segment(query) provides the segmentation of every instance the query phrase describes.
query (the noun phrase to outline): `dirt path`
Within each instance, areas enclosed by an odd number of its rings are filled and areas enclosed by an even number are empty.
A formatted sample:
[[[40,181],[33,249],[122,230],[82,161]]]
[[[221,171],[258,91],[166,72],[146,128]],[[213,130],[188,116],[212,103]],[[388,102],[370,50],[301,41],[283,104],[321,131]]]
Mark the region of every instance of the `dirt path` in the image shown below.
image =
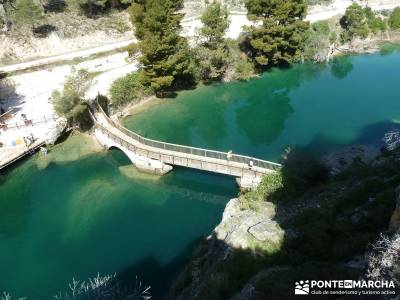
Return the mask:
[[[83,58],[89,56],[108,52],[125,47],[131,43],[136,41],[133,39],[123,41],[102,46],[69,53],[50,57],[17,64],[0,67],[0,73],[2,72],[6,73],[18,71],[36,67],[47,65],[59,62],[72,60],[76,58]]]

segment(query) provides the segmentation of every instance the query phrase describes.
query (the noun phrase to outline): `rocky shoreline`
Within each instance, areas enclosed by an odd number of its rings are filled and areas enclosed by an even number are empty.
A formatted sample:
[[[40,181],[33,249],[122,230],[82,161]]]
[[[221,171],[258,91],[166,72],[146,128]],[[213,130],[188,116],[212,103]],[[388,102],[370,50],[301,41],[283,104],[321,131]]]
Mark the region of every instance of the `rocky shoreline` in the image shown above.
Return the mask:
[[[379,153],[360,146],[354,146],[330,156],[328,161],[334,170],[343,157],[348,161],[360,156],[360,163],[367,168],[356,178],[347,174],[353,172],[353,163],[343,164],[340,172],[344,172],[346,180],[338,179],[326,186],[306,193],[303,197],[284,202],[264,202],[260,210],[255,211],[241,207],[238,199],[233,199],[226,205],[221,222],[207,238],[196,249],[190,262],[178,278],[171,290],[170,299],[216,299],[224,294],[224,299],[238,300],[257,299],[278,299],[291,289],[280,283],[273,283],[276,278],[284,277],[288,284],[293,284],[292,280],[305,273],[309,269],[312,274],[322,274],[314,269],[320,269],[328,278],[330,270],[335,270],[336,275],[360,277],[366,272],[372,255],[367,250],[368,242],[360,242],[359,251],[346,248],[346,255],[340,254],[340,261],[321,259],[319,263],[301,260],[302,268],[298,269],[298,265],[285,256],[289,254],[295,257],[302,251],[293,247],[299,243],[310,243],[303,238],[304,232],[310,230],[317,236],[325,234],[324,219],[318,220],[305,218],[311,225],[300,223],[306,229],[299,228],[293,220],[303,219],[311,212],[315,212],[314,218],[318,218],[318,210],[324,215],[335,209],[329,201],[340,203],[365,184],[369,185],[378,176],[382,176],[383,181],[390,184],[353,199],[355,206],[347,209],[342,208],[334,218],[335,222],[346,222],[349,232],[360,226],[375,214],[379,215],[375,228],[371,228],[371,240],[378,238],[381,231],[400,232],[400,180],[396,175],[396,168],[393,163],[398,164],[400,150]],[[319,252],[318,247],[324,247],[318,240],[314,244],[302,245],[309,252]],[[350,238],[357,241],[364,233],[357,230],[355,235]],[[338,233],[338,237],[346,234],[344,227]],[[344,260],[350,262],[345,264],[338,262]],[[285,287],[289,290],[282,292]],[[349,246],[344,244],[344,249]],[[271,297],[272,292],[275,296]]]

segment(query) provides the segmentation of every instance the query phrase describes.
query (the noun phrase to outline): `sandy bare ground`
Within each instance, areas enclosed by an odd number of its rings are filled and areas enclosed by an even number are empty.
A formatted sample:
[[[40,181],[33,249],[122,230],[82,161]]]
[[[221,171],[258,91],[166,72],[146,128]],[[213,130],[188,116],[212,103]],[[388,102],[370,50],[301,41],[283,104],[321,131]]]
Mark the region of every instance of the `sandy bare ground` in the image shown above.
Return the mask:
[[[76,58],[82,58],[93,55],[107,52],[126,47],[131,43],[135,41],[133,38],[128,40],[120,41],[116,43],[112,43],[107,45],[102,46],[73,52],[61,55],[54,56],[50,57],[17,64],[0,67],[0,72],[8,73],[35,67],[56,63],[62,61],[67,61],[72,60]]]
[[[56,125],[58,117],[54,109],[51,100],[51,94],[56,89],[61,89],[66,77],[72,72],[72,68],[79,69],[85,69],[92,73],[97,75],[93,80],[92,85],[87,94],[87,98],[93,98],[99,93],[108,95],[108,91],[113,81],[118,78],[137,70],[137,62],[131,63],[127,61],[128,56],[127,52],[123,52],[96,59],[83,62],[73,66],[69,65],[64,65],[48,70],[41,70],[22,74],[9,77],[8,80],[12,83],[13,91],[7,91],[8,95],[7,100],[1,103],[1,107],[6,110],[13,109],[12,116],[5,121],[8,128],[5,130],[0,128],[0,143],[4,144],[0,149],[0,165],[12,157],[21,153],[27,149],[24,139],[33,137],[37,141],[45,141]],[[33,123],[26,126],[24,116]],[[0,91],[4,95],[4,91]]]
[[[83,68],[97,72],[103,72],[95,78],[91,86],[86,94],[86,99],[91,99],[95,98],[98,93],[103,95],[110,96],[109,90],[112,84],[115,80],[128,74],[137,71],[138,67],[137,61],[129,62],[127,52],[122,52],[124,53],[119,53],[104,59],[100,59],[93,61],[85,62],[79,65],[79,67]]]

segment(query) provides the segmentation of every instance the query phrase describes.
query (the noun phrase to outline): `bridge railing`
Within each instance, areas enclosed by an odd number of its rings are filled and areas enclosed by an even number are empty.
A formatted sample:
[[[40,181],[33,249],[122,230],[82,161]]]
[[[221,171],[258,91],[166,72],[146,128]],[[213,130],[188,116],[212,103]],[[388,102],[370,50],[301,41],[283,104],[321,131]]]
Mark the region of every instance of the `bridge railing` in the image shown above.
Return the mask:
[[[192,147],[169,143],[162,142],[146,138],[136,133],[131,131],[109,118],[102,108],[98,103],[97,105],[99,111],[106,119],[109,123],[115,127],[128,136],[142,144],[152,147],[187,154],[223,160],[228,160],[233,162],[242,163],[248,165],[253,164],[253,166],[265,169],[274,170],[278,170],[281,168],[280,164],[255,158],[252,157],[234,154],[228,155],[228,153],[200,148]]]

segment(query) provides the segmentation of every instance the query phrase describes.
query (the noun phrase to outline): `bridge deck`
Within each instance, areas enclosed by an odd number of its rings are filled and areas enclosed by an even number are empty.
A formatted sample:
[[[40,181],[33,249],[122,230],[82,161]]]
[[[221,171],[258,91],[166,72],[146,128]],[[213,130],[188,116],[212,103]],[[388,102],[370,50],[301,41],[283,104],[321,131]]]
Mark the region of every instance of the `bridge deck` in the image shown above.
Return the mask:
[[[280,169],[281,165],[271,162],[262,160],[255,158],[222,152],[198,148],[166,143],[145,138],[127,129],[109,118],[99,106],[91,115],[94,121],[96,128],[117,144],[126,149],[133,152],[138,155],[158,160],[168,164],[192,168],[224,174],[239,177],[249,176],[254,177],[273,172]]]

